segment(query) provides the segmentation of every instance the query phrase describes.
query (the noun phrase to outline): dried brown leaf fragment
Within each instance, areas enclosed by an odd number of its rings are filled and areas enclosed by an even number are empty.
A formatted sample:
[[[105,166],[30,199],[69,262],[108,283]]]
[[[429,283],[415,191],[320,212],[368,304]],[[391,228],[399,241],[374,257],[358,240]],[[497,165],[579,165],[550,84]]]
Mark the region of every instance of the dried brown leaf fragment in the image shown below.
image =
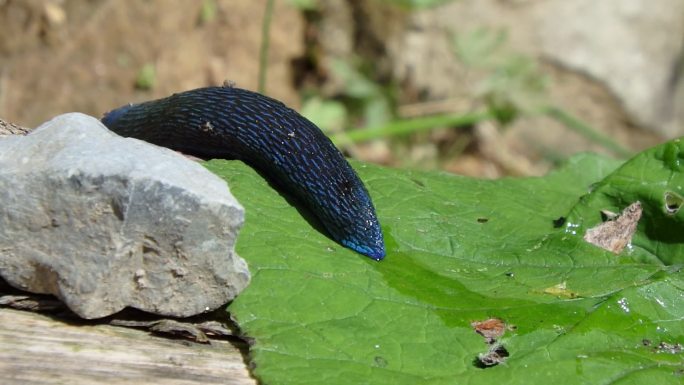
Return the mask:
[[[640,202],[636,201],[624,209],[621,214],[594,227],[587,230],[584,236],[584,240],[605,250],[618,254],[628,245],[630,244],[642,214],[642,207]]]

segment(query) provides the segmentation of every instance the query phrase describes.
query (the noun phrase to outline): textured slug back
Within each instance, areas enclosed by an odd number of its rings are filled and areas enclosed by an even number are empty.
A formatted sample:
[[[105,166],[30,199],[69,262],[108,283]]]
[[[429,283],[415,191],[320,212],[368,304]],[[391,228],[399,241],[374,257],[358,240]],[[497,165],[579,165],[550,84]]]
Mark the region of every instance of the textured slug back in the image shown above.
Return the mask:
[[[133,137],[200,157],[239,159],[252,166],[305,204],[320,220],[334,239],[348,247],[376,259],[381,259],[385,254],[383,238],[373,205],[363,184],[340,152],[314,124],[280,102],[256,93],[232,87],[208,87],[176,94],[167,98],[124,107],[111,112],[103,118],[103,124],[120,135]]]

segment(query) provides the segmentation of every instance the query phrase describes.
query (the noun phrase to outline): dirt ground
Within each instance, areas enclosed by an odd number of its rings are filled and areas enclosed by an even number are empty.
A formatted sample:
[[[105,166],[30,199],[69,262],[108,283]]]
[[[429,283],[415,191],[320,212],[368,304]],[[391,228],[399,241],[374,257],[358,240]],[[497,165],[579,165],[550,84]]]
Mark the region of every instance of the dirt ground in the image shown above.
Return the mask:
[[[203,11],[203,3],[199,1],[167,0],[163,1],[69,0],[65,1],[21,0],[0,0],[0,23],[3,27],[0,36],[0,115],[9,121],[32,127],[60,113],[78,111],[97,116],[122,104],[166,96],[174,92],[209,85],[219,85],[228,80],[243,88],[256,89],[261,38],[261,23],[265,2],[243,1],[215,2],[216,10]],[[274,10],[268,79],[268,94],[297,107],[299,98],[293,86],[291,61],[303,53],[302,20],[298,10],[278,0]],[[136,88],[136,79],[146,65],[155,67],[154,85],[149,89]]]

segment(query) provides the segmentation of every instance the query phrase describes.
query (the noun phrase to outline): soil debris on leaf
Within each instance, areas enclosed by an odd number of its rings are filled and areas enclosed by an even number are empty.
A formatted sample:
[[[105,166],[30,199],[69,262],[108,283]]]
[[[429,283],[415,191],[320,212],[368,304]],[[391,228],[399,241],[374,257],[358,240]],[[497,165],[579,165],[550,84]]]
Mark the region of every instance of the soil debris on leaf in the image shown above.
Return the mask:
[[[656,353],[679,354],[683,352],[684,352],[684,347],[682,344],[678,343],[672,343],[663,341],[658,344],[655,349]]]
[[[474,331],[484,337],[488,348],[487,352],[478,354],[473,364],[479,368],[486,368],[494,366],[504,362],[509,355],[509,353],[503,344],[498,343],[498,339],[504,335],[507,330],[514,330],[516,326],[508,325],[502,320],[497,318],[492,318],[481,321],[474,321],[470,323]]]
[[[509,355],[509,353],[503,345],[495,344],[490,347],[487,353],[479,354],[476,360],[475,365],[480,368],[486,368],[490,367],[495,366],[505,361]]]
[[[471,325],[475,331],[477,333],[483,336],[486,340],[488,344],[492,344],[494,342],[504,334],[506,330],[506,324],[501,320],[497,318],[492,318],[482,321],[475,321],[471,322]]]

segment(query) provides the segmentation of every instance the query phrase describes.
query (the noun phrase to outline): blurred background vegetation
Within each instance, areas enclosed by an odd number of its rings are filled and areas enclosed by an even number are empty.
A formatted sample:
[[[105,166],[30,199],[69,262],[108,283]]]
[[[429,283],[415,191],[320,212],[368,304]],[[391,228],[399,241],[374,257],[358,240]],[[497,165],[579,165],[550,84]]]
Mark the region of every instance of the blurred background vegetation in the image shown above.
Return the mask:
[[[103,0],[0,0],[0,116],[10,121],[32,127],[62,112],[79,111],[98,116],[120,105],[160,97],[182,90],[229,82],[282,100],[319,125],[348,156],[397,167],[435,169],[488,178],[510,175],[541,175],[578,151],[594,151],[622,158],[684,132],[684,82],[681,78],[684,53],[684,3],[680,0],[359,0],[215,0],[191,1],[173,0],[127,1]]]

